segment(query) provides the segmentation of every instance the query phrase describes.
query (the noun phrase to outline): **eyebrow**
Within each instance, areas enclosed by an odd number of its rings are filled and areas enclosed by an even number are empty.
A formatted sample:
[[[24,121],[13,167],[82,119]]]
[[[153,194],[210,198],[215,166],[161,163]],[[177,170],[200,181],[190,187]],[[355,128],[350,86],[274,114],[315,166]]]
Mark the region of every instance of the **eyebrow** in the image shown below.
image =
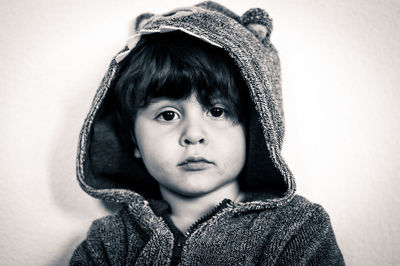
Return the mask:
[[[181,98],[177,99],[169,97],[153,97],[155,98],[151,98],[151,99],[146,106],[152,105],[153,104],[157,104],[163,101],[172,102],[178,104],[186,100],[186,98]],[[209,107],[210,107],[217,104],[227,105],[225,106],[227,107],[231,106],[230,101],[223,97],[212,97],[214,98],[210,99],[210,106],[206,105],[204,105],[199,102],[202,106]]]
[[[183,99],[177,99],[166,97],[154,97],[156,98],[152,98],[149,102],[149,106],[151,104],[155,104],[160,102],[162,101],[166,101],[177,102],[185,100]]]

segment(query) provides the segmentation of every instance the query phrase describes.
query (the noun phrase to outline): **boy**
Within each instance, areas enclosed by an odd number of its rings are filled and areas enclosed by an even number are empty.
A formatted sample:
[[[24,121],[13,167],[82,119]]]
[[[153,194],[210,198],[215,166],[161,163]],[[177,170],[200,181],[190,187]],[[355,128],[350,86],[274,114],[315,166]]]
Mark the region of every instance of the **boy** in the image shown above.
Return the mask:
[[[85,241],[76,250],[69,264],[74,265],[280,265],[298,264],[339,265],[344,264],[327,215],[320,205],[314,204],[295,194],[294,180],[280,153],[284,131],[280,87],[279,60],[275,49],[269,41],[272,25],[268,16],[262,9],[251,9],[240,17],[214,2],[204,2],[194,7],[175,10],[167,14],[155,16],[147,14],[138,17],[136,25],[138,33],[129,40],[127,47],[116,56],[96,96],[90,112],[82,130],[78,161],[78,179],[83,189],[92,196],[122,204],[119,213],[94,221]]]

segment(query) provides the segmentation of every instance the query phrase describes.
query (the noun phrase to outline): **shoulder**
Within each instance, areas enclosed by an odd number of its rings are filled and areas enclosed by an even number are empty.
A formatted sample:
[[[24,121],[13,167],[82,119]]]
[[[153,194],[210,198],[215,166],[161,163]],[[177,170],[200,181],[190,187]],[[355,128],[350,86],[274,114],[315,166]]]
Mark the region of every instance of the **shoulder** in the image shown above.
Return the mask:
[[[112,215],[106,216],[102,218],[94,220],[92,224],[87,235],[86,241],[88,245],[94,248],[102,247],[104,252],[109,253],[108,251],[116,250],[120,250],[122,253],[122,247],[126,246],[125,245],[126,239],[126,231],[127,224],[124,218],[124,211],[120,209],[120,211]]]
[[[320,223],[325,221],[329,223],[329,216],[325,210],[320,204],[314,203],[302,196],[296,194],[289,200],[277,206],[270,207],[268,204],[271,199],[262,195],[257,196],[256,201],[250,201],[238,206],[244,216],[249,215],[253,216],[258,215],[257,221],[261,223],[265,222],[269,224],[275,224],[274,226],[284,229],[284,227],[292,227],[294,223],[297,227],[306,222],[316,222]]]
[[[294,235],[304,230],[311,232],[313,230],[319,231],[323,230],[327,230],[331,227],[329,216],[325,210],[320,204],[314,203],[299,195],[294,195],[290,200],[285,203],[275,207],[265,208],[259,203],[263,201],[248,202],[245,208],[241,210],[246,210],[237,215],[244,217],[241,222],[245,223],[247,221],[251,223],[256,223],[258,227],[262,227],[266,230],[263,230],[264,234],[268,234],[284,242],[289,240]]]
[[[296,235],[302,235],[305,233],[312,235],[314,231],[320,233],[327,233],[332,230],[329,215],[320,204],[314,203],[303,197],[296,194],[290,201],[277,207],[263,210],[264,211],[259,212],[257,222],[260,224],[265,224],[274,229],[268,232],[271,234],[282,244],[289,241]]]
[[[325,221],[329,221],[329,216],[325,209],[319,204],[312,202],[300,195],[295,195],[292,200],[285,204],[281,206],[276,208],[277,215],[283,219],[295,220],[297,223],[301,221],[320,221],[318,222]]]
[[[124,215],[124,210],[121,210],[117,212],[117,213],[100,218],[93,221],[88,233],[88,237],[98,238],[102,238],[106,237],[111,234],[116,234],[120,235],[118,231],[123,231],[123,229],[126,225],[126,224],[123,217]]]
[[[135,221],[134,217],[128,211],[127,207],[125,207],[120,210],[114,214],[110,215],[94,220],[90,228],[88,233],[87,240],[96,240],[105,241],[109,243],[118,241],[120,243],[137,238],[140,239],[144,239],[146,234],[144,229],[139,226]]]
[[[86,238],[76,249],[70,262],[70,265],[106,265],[107,263],[111,265],[122,265],[127,257],[128,252],[132,255],[136,254],[137,249],[127,249],[131,240],[140,244],[142,238],[131,219],[126,209],[122,209],[114,214],[93,221]]]
[[[323,207],[319,204],[314,203],[299,195],[295,195],[291,200],[277,207],[260,209],[260,201],[253,203],[253,207],[247,206],[255,211],[243,212],[241,216],[240,223],[241,228],[251,228],[251,239],[257,239],[256,243],[262,243],[262,254],[260,258],[265,264],[282,265],[343,265],[343,258],[337,245],[328,214]]]
[[[112,264],[119,261],[118,256],[114,255],[123,253],[123,248],[125,245],[121,241],[124,235],[123,224],[120,214],[114,214],[95,220],[88,231],[86,239],[76,248],[70,261],[69,265],[103,265]]]

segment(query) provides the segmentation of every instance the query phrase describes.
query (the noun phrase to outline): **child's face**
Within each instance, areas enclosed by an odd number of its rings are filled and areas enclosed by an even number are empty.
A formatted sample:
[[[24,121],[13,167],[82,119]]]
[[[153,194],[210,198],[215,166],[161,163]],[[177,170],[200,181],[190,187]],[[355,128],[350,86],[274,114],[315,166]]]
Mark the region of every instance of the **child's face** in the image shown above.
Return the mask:
[[[235,182],[244,165],[246,157],[246,142],[244,126],[238,123],[234,123],[224,105],[217,103],[212,107],[203,107],[193,93],[188,99],[178,100],[166,98],[159,98],[154,100],[147,106],[138,110],[135,122],[134,130],[137,146],[135,150],[135,157],[142,158],[147,170],[158,182],[160,186],[180,195],[193,196],[199,196],[217,190],[226,184]]]

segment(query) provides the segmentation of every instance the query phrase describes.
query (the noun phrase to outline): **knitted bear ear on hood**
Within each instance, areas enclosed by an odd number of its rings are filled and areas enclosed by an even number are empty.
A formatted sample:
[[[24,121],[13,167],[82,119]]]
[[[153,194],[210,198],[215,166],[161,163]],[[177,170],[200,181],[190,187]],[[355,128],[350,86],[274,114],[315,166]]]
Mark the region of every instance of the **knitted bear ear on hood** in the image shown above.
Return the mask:
[[[269,39],[273,28],[272,24],[272,20],[266,11],[260,8],[252,8],[247,11],[240,17],[225,7],[215,2],[211,1],[207,1],[200,3],[195,6],[209,10],[218,12],[223,14],[234,19],[240,23],[253,33],[266,47],[270,45]]]
[[[135,26],[135,32],[139,31],[150,19],[150,18],[154,16],[154,14],[150,13],[143,13],[136,18],[134,28]]]
[[[252,32],[253,32],[256,37],[265,45],[269,45],[270,34],[271,34],[273,28],[272,24],[272,20],[266,11],[262,9],[258,8],[249,9],[249,10],[243,14],[241,20],[243,25]]]

